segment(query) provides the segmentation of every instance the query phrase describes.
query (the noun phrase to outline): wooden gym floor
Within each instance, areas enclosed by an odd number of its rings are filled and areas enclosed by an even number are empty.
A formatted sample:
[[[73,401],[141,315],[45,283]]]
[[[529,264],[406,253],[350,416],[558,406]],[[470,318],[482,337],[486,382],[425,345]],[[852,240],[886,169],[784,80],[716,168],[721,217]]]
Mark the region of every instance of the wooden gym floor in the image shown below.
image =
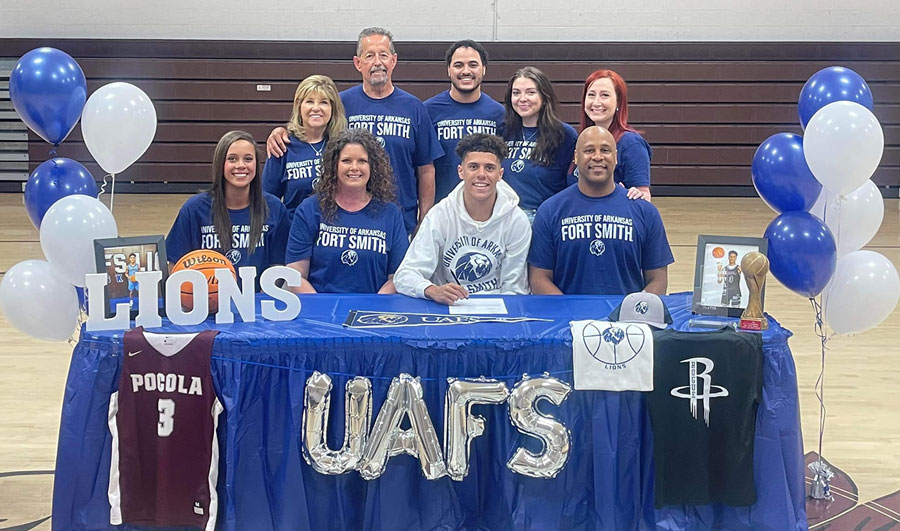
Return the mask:
[[[827,356],[825,397],[827,409],[824,456],[849,476],[858,488],[860,504],[900,491],[900,311],[895,311],[881,326],[857,336],[832,339]],[[18,332],[0,316],[0,529],[50,529],[51,497],[59,420],[71,345],[33,340]],[[697,234],[760,236],[775,214],[758,199],[738,198],[659,198],[653,200],[662,213],[676,261],[669,269],[669,292],[692,290]],[[817,450],[818,405],[814,392],[820,361],[818,339],[814,333],[814,317],[808,300],[787,290],[769,276],[765,309],[795,334],[790,343],[797,367],[805,453]],[[166,233],[186,195],[117,195],[114,210],[121,236]],[[19,194],[1,194],[0,205],[0,272],[25,259],[43,258],[37,232],[29,222]],[[885,201],[885,216],[881,230],[867,248],[883,253],[900,266],[900,213],[897,199]]]

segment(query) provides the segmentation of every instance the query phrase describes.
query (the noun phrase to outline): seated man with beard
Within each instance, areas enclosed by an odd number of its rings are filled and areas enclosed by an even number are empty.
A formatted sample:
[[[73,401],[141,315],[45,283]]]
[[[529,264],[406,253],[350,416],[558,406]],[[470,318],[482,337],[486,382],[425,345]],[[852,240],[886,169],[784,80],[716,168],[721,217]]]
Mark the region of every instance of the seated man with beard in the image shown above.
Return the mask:
[[[496,294],[528,294],[526,261],[531,235],[531,228],[526,216],[518,207],[518,196],[502,179],[502,162],[507,154],[506,143],[497,136],[485,134],[471,134],[459,141],[456,150],[461,162],[457,170],[461,181],[449,195],[428,212],[394,276],[394,283],[398,292],[410,296],[429,299],[445,304],[452,304],[475,293]]]

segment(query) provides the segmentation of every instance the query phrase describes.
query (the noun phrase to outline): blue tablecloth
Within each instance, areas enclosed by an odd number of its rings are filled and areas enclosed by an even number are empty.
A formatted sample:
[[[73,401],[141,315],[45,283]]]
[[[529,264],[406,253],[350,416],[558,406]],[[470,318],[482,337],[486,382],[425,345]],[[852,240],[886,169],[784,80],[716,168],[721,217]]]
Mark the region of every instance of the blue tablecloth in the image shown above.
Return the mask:
[[[170,332],[219,328],[213,351],[212,372],[218,394],[226,409],[218,429],[221,446],[219,530],[429,529],[552,530],[711,529],[781,531],[806,528],[802,451],[795,366],[786,340],[792,335],[770,318],[770,329],[764,333],[764,388],[756,426],[754,467],[758,501],[751,508],[716,505],[653,508],[652,435],[643,394],[573,391],[560,407],[544,402],[541,408],[569,427],[573,438],[569,461],[555,479],[538,479],[515,474],[504,465],[517,447],[541,448],[535,439],[519,434],[510,423],[506,406],[476,406],[475,412],[486,417],[486,433],[472,442],[470,473],[463,482],[424,479],[415,458],[403,455],[391,458],[381,478],[366,482],[356,471],[336,477],[316,473],[302,458],[300,435],[305,381],[314,369],[329,374],[334,383],[328,441],[331,448],[339,448],[343,437],[343,388],[349,377],[360,375],[372,379],[374,414],[382,407],[391,379],[404,372],[421,378],[427,405],[438,434],[443,433],[443,403],[448,377],[491,377],[504,380],[510,388],[525,374],[537,376],[545,372],[572,383],[570,319],[603,319],[622,297],[504,297],[510,316],[525,315],[553,320],[541,322],[365,329],[351,329],[341,326],[351,309],[396,312],[448,313],[446,307],[400,296],[302,295],[303,312],[295,321],[242,323],[217,326],[212,320],[195,327],[164,326]],[[111,441],[106,422],[110,394],[116,389],[122,353],[122,332],[84,333],[72,356],[62,413],[53,501],[53,529],[110,529],[107,491]],[[666,296],[677,329],[688,330],[690,294]]]

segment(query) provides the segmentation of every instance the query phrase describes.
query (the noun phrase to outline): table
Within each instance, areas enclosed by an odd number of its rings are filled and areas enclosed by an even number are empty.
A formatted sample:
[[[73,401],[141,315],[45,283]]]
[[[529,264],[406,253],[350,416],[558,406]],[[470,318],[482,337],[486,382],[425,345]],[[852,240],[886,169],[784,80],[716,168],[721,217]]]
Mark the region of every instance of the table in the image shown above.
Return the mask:
[[[328,440],[330,448],[339,448],[343,437],[343,388],[349,378],[359,375],[372,379],[374,416],[383,404],[391,379],[404,372],[421,378],[428,410],[439,436],[443,433],[443,403],[448,377],[492,377],[505,381],[510,388],[525,374],[537,376],[545,372],[572,383],[570,319],[603,319],[622,297],[572,296],[504,296],[510,314],[547,318],[553,321],[398,328],[352,329],[341,326],[351,309],[396,312],[448,313],[446,307],[400,295],[302,295],[303,310],[291,323],[262,321],[216,326],[213,320],[191,327],[164,326],[169,333],[219,328],[213,351],[212,376],[226,411],[220,418],[219,437],[221,448],[219,529],[387,529],[582,529],[586,530],[675,529],[784,530],[806,529],[804,474],[795,365],[786,341],[792,335],[770,317],[770,329],[764,333],[764,388],[756,425],[754,468],[758,502],[749,508],[715,505],[653,508],[652,434],[643,394],[573,391],[559,407],[545,402],[540,408],[566,425],[573,436],[569,462],[553,480],[516,475],[504,465],[518,445],[540,450],[536,440],[518,433],[510,423],[506,406],[476,406],[475,412],[486,417],[486,434],[473,440],[469,473],[463,482],[424,479],[417,459],[404,455],[391,458],[382,477],[367,482],[355,471],[337,477],[319,474],[303,461],[300,439],[305,381],[314,369],[331,375],[334,385]],[[122,332],[83,333],[73,353],[63,405],[53,500],[53,529],[109,529],[107,496],[110,438],[106,422],[109,395],[115,390],[122,353]],[[689,329],[691,294],[665,296],[678,330]]]

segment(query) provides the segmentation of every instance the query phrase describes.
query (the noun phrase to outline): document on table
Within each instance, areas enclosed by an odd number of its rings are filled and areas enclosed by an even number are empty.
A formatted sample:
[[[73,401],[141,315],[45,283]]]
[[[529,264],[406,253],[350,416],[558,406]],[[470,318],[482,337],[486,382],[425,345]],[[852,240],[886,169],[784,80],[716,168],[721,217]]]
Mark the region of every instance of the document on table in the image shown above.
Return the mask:
[[[449,306],[449,313],[452,315],[468,315],[479,314],[504,315],[508,313],[504,300],[501,298],[474,298],[462,299]]]

